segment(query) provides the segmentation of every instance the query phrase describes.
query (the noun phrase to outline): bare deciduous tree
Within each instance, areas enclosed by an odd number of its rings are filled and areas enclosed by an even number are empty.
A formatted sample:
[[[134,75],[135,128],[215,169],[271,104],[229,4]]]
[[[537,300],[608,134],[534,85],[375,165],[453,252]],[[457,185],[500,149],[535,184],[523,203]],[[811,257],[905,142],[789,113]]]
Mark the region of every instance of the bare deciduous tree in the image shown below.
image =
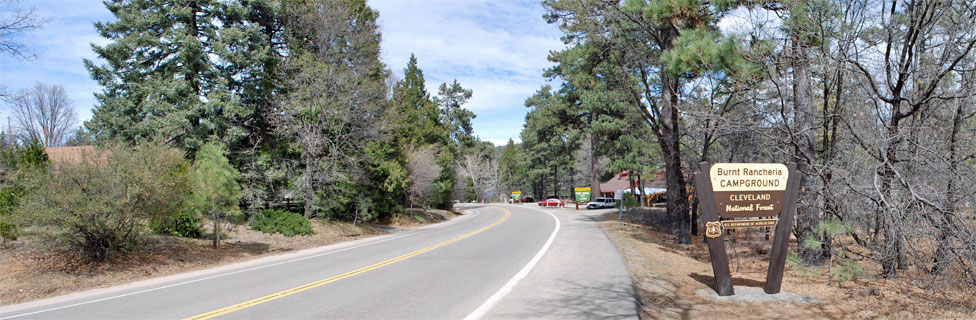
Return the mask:
[[[0,0],[0,8],[3,8],[4,14],[0,19],[0,53],[7,54],[23,59],[35,58],[35,55],[29,53],[22,42],[18,41],[15,35],[26,33],[40,28],[44,21],[37,16],[33,7],[26,9],[15,7],[19,0]]]
[[[35,58],[36,54],[30,54],[25,48],[24,43],[17,41],[15,36],[29,32],[39,28],[44,22],[35,13],[34,8],[24,9],[14,7],[20,1],[16,0],[0,0],[0,12],[4,12],[0,19],[0,54],[6,54],[24,60]],[[12,98],[11,94],[7,91],[5,85],[0,85],[0,100],[6,100]]]
[[[59,85],[50,86],[42,83],[37,83],[33,89],[21,91],[10,100],[16,126],[18,138],[25,142],[37,139],[44,147],[53,147],[62,146],[70,136],[77,124],[77,115],[63,87]]]
[[[407,165],[408,176],[410,180],[410,184],[408,190],[408,198],[411,209],[417,204],[419,204],[426,209],[429,198],[433,192],[433,183],[440,176],[442,169],[436,162],[436,145],[430,145],[416,149],[411,146],[407,153],[408,160]]]

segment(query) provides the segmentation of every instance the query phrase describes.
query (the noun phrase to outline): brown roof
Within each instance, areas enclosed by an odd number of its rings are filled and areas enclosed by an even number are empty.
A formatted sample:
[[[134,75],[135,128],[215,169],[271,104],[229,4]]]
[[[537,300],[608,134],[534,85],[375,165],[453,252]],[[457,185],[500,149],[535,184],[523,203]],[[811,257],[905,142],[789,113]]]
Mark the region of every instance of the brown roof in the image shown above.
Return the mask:
[[[91,155],[95,153],[95,148],[92,146],[74,146],[70,147],[56,147],[46,148],[45,151],[52,164],[63,164],[68,163],[72,164],[79,163],[86,154]]]
[[[630,181],[628,176],[630,172],[621,172],[608,181],[600,184],[600,188],[601,192],[615,192],[618,190],[630,189],[631,187]],[[653,188],[666,188],[666,183],[664,175],[664,170],[656,170],[647,175],[643,175],[640,177],[644,179],[644,187]]]
[[[601,192],[615,192],[618,190],[629,189],[631,186],[626,172],[616,175],[608,181],[600,184],[600,188]]]

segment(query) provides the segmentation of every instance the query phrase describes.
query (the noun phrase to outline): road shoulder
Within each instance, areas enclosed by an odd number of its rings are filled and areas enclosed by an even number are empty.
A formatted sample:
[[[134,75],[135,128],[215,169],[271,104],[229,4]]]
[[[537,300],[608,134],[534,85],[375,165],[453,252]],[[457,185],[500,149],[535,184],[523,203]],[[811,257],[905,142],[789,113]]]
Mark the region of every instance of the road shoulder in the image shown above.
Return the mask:
[[[535,268],[507,295],[485,315],[485,319],[511,319],[540,318],[563,319],[637,319],[637,304],[632,280],[620,254],[595,221],[602,210],[544,209],[532,208],[550,212],[558,218],[562,226],[551,247]]]

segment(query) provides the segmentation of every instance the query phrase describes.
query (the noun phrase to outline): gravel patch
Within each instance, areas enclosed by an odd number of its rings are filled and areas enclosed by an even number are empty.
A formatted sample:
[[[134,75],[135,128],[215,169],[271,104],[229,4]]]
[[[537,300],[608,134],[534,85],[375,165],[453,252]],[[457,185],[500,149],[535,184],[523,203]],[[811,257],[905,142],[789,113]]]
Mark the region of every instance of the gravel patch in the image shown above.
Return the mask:
[[[700,289],[696,291],[696,295],[724,302],[746,303],[749,302],[775,302],[798,303],[821,303],[822,301],[813,297],[800,295],[788,292],[781,292],[777,294],[766,294],[763,289],[751,287],[737,287],[733,296],[719,296],[713,289]]]

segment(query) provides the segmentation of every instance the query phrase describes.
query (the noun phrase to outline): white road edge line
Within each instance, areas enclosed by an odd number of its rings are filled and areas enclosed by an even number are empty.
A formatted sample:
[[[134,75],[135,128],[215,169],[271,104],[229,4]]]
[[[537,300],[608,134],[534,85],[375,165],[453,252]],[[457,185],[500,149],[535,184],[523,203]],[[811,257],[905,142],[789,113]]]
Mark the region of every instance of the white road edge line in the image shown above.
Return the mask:
[[[472,209],[475,213],[467,218],[451,221],[446,224],[420,230],[415,232],[411,232],[401,235],[363,244],[295,259],[260,266],[196,279],[177,283],[119,295],[93,300],[52,308],[10,316],[6,316],[0,317],[0,320],[12,319],[37,314],[84,305],[135,295],[164,289],[188,284],[222,277],[266,268],[300,261],[337,253],[393,240],[422,233],[428,231],[442,228],[464,221],[468,220],[480,214],[480,210]]]
[[[555,220],[556,225],[545,244],[529,262],[515,275],[504,285],[476,309],[465,317],[464,320],[477,320],[483,318],[487,313],[491,309],[509,293],[519,281],[526,277],[529,273],[541,259],[547,251],[553,242],[557,234],[561,227],[561,224],[558,218],[550,212],[535,208],[529,207],[531,209],[547,213]]]

